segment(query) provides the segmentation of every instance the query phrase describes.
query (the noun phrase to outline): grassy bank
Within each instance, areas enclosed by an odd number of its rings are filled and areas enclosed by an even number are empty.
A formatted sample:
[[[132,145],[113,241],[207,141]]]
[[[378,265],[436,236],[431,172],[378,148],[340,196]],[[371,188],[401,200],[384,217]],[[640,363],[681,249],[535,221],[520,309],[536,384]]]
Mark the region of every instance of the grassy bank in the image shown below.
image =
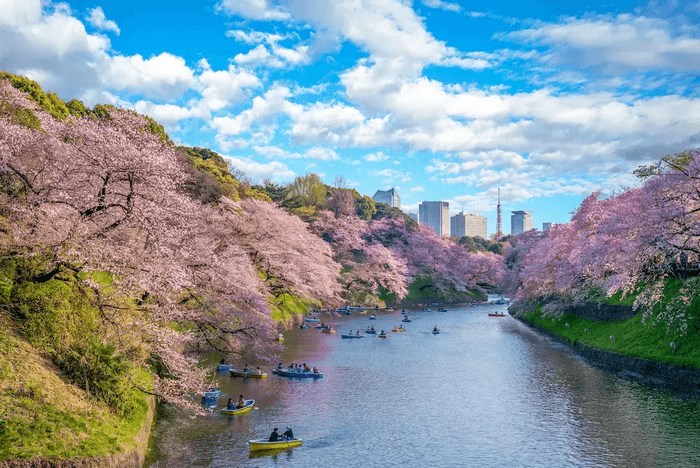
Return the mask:
[[[539,308],[532,313],[524,314],[521,318],[567,340],[572,344],[576,342],[586,344],[602,350],[612,351],[634,357],[678,365],[686,365],[700,370],[700,334],[691,331],[682,337],[675,334],[666,332],[666,327],[662,325],[654,326],[642,323],[642,316],[640,312],[629,320],[610,322],[597,322],[566,314],[560,317],[543,316]],[[671,342],[675,344],[675,348],[671,346]]]
[[[418,277],[408,285],[408,294],[403,300],[407,302],[420,302],[429,303],[434,301],[439,302],[458,303],[463,302],[482,301],[486,299],[486,295],[477,290],[458,291],[454,289],[446,293],[440,291],[436,288],[432,279],[427,277]]]
[[[106,405],[98,400],[87,396],[84,390],[63,380],[55,367],[38,353],[30,344],[19,338],[4,334],[0,338],[0,441],[0,460],[14,460],[40,458],[46,460],[101,457],[130,450],[135,447],[135,440],[148,416],[149,407],[145,394],[139,400],[134,413],[129,418],[120,418]],[[145,373],[135,376],[142,381],[148,378]]]

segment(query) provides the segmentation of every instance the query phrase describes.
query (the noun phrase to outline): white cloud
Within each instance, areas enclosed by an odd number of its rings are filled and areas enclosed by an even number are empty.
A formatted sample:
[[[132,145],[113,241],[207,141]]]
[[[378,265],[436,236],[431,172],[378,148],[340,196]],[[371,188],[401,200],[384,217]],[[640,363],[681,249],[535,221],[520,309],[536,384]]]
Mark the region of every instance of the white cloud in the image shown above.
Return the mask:
[[[317,147],[308,148],[304,153],[291,152],[275,146],[254,146],[253,149],[259,154],[265,156],[266,159],[301,159],[325,161],[339,160],[340,158],[335,151],[329,148]]]
[[[582,19],[569,18],[563,23],[546,23],[533,28],[510,33],[507,37],[552,47],[549,60],[557,64],[566,64],[578,67],[593,67],[608,73],[615,73],[623,71],[651,71],[656,70],[697,75],[700,67],[700,39],[682,30],[678,30],[670,23],[662,19],[624,14],[615,17],[603,16]]]
[[[289,19],[290,15],[279,8],[271,5],[267,0],[223,0],[217,5],[217,9],[232,15],[236,15],[257,20],[284,20]]]
[[[426,6],[432,8],[455,12],[461,12],[461,5],[454,3],[445,2],[441,0],[423,0],[422,3]]]
[[[422,186],[415,186],[417,187],[413,187],[409,190],[412,192],[424,192],[426,189]]]
[[[404,172],[391,169],[383,169],[385,170],[373,171],[368,171],[368,175],[375,177],[383,177],[382,184],[393,184],[397,180],[404,182],[408,182],[412,180],[412,174],[409,172]]]
[[[369,162],[375,162],[384,161],[390,159],[389,155],[386,154],[380,151],[379,152],[368,154],[364,159]]]
[[[356,108],[340,104],[332,104],[316,103],[306,108],[294,107],[295,112],[291,114],[292,123],[290,134],[295,140],[302,143],[309,142],[325,142],[331,144],[338,144],[342,139],[346,139],[346,130],[363,122],[365,117]]]
[[[197,77],[198,81],[198,87],[203,98],[203,106],[211,110],[218,110],[238,102],[248,95],[251,89],[260,87],[261,83],[259,79],[255,74],[242,70],[241,71],[232,65],[226,70],[214,71],[210,69],[206,69]]]
[[[120,30],[115,21],[107,20],[104,12],[102,8],[99,6],[93,9],[88,9],[88,15],[87,19],[90,24],[94,27],[101,30],[111,31],[118,35],[120,34]]]
[[[269,90],[262,96],[255,97],[251,108],[244,111],[234,117],[216,117],[212,119],[210,125],[219,132],[221,136],[232,135],[238,135],[247,131],[254,125],[268,123],[277,115],[284,112],[291,113],[295,106],[285,99],[291,94],[288,88],[280,86],[275,86]]]
[[[228,30],[225,34],[226,37],[234,38],[236,41],[243,42],[250,45],[263,43],[274,44],[288,37],[277,34],[267,33],[258,31]]]
[[[41,0],[31,0],[15,1],[12,0],[8,1],[3,1],[0,8],[0,26],[19,27],[34,24],[40,19],[42,11],[42,4]]]
[[[186,65],[184,59],[164,51],[158,55],[145,59],[139,54],[131,56],[116,56],[111,61],[105,81],[106,85],[118,90],[127,90],[132,93],[163,99],[178,97],[193,85],[195,81],[193,70]]]
[[[297,175],[283,163],[276,161],[264,164],[260,163],[248,158],[222,155],[226,159],[228,159],[233,166],[242,171],[250,178],[253,184],[262,184],[265,179],[270,179],[276,183],[288,183]]]

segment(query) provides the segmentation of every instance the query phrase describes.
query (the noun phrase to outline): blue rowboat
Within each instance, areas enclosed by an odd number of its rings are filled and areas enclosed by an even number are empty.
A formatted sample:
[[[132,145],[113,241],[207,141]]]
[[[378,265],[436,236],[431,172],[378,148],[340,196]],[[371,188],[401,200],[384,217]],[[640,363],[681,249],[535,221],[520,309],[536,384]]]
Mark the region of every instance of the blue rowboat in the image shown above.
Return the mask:
[[[307,322],[320,322],[320,319],[316,318],[305,318],[304,321]]]
[[[280,369],[273,369],[272,373],[279,376],[284,377],[294,378],[317,379],[323,378],[323,373],[305,372],[288,371]]]
[[[344,339],[353,339],[364,338],[364,335],[357,335],[341,334],[341,338]]]
[[[375,334],[378,332],[375,330],[365,330],[364,333],[367,334]]]
[[[371,320],[375,320],[378,318],[373,314],[369,316],[369,319]]]
[[[230,371],[233,367],[232,365],[228,364],[219,364],[217,368],[217,371],[220,373],[225,373]]]

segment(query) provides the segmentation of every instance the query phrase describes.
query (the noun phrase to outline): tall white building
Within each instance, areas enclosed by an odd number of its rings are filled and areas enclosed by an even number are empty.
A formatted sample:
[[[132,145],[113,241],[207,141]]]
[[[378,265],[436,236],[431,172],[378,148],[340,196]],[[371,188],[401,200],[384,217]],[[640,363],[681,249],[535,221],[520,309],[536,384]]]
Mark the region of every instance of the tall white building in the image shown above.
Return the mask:
[[[486,239],[487,237],[487,218],[476,214],[477,213],[467,213],[461,212],[450,218],[450,230],[451,236],[459,238],[466,236],[474,237],[477,236]]]
[[[450,236],[450,231],[449,202],[439,201],[424,201],[419,206],[419,222],[432,227],[438,235]]]
[[[533,228],[532,224],[533,220],[531,211],[512,211],[511,222],[511,234],[516,235],[530,230]]]
[[[400,208],[401,206],[401,200],[395,188],[393,188],[387,191],[378,190],[372,198],[376,202],[380,202],[390,206]]]

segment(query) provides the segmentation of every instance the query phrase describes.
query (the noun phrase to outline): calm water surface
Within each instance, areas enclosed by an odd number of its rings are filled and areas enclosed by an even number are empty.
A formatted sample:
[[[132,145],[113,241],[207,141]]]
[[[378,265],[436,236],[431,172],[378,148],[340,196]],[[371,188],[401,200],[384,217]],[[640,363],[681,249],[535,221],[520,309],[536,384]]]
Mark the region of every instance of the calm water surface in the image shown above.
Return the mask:
[[[369,314],[322,318],[339,332],[333,336],[314,329],[286,331],[284,363],[301,362],[319,366],[325,377],[317,381],[295,381],[270,375],[265,381],[221,376],[218,381],[226,396],[218,401],[223,406],[228,396],[254,398],[259,409],[237,417],[225,417],[216,410],[209,416],[192,420],[165,409],[154,427],[150,468],[177,467],[453,467],[700,467],[700,401],[697,396],[678,394],[605,372],[508,316],[500,318],[488,317],[488,312],[505,311],[505,306],[454,307],[448,312],[409,310],[413,322],[403,324],[408,331],[381,339],[371,335],[359,340],[341,340],[340,333],[373,327],[388,330],[401,323],[401,310],[377,312],[378,320],[368,320]],[[274,426],[282,430],[291,424],[296,436],[303,439],[303,447],[251,457],[246,441],[268,436]],[[435,324],[443,331],[438,336],[430,333]]]

